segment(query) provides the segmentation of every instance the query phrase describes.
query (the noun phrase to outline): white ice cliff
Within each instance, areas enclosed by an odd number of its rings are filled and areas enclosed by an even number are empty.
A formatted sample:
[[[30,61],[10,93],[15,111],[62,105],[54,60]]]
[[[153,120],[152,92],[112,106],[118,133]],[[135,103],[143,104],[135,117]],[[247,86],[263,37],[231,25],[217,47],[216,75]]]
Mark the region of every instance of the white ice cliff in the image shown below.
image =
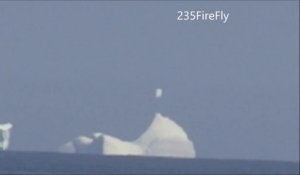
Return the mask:
[[[1,150],[5,150],[7,149],[9,145],[10,133],[10,129],[11,129],[13,125],[10,123],[6,123],[4,124],[0,124],[0,152]]]
[[[157,113],[153,121],[149,127],[139,138],[134,141],[124,141],[115,137],[108,135],[100,133],[94,133],[91,137],[81,136],[77,137],[72,141],[68,142],[60,147],[59,150],[60,152],[71,153],[95,153],[107,155],[129,155],[152,156],[174,157],[189,158],[194,158],[196,155],[192,141],[190,141],[187,135],[183,129],[177,124],[173,121],[167,117]]]

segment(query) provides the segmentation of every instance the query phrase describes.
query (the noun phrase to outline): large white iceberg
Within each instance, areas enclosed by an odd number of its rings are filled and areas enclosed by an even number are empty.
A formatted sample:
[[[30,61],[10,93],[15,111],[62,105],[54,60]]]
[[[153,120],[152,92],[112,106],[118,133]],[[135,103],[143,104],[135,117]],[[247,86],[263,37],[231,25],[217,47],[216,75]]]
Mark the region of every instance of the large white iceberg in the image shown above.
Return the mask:
[[[10,129],[11,129],[13,125],[10,123],[6,123],[4,124],[0,124],[0,150],[5,150],[7,149],[9,145],[10,133]]]
[[[98,132],[93,134],[89,137],[84,136],[80,136],[76,138],[72,141],[68,142],[60,147],[59,150],[60,152],[71,153],[95,153],[107,155],[129,155],[152,156],[174,157],[189,158],[194,158],[196,155],[192,141],[190,141],[187,135],[183,129],[177,124],[173,121],[167,117],[157,113],[153,121],[149,127],[139,138],[134,141],[124,141],[115,137],[109,135],[103,134]]]

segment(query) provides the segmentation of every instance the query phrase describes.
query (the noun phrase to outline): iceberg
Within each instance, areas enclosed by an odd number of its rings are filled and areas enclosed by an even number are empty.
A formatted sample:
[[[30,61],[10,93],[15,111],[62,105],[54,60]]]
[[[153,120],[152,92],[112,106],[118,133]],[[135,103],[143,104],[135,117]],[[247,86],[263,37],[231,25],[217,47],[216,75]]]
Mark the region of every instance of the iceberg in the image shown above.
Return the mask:
[[[187,135],[183,128],[169,118],[159,113],[156,113],[155,117],[148,129],[135,141],[136,144],[141,145],[144,149],[144,155],[154,156],[177,157],[195,157],[196,155],[194,148],[193,142],[189,140]]]
[[[11,129],[13,125],[10,123],[6,123],[4,124],[0,124],[0,150],[2,150],[2,151],[7,149],[9,145],[10,133],[10,129]]]
[[[99,132],[93,133],[90,137],[84,136],[80,136],[76,138],[71,141],[66,143],[59,148],[59,152],[70,153],[93,153],[107,155],[125,155],[148,156],[169,157],[192,158],[196,157],[196,153],[194,147],[193,142],[189,140],[187,135],[183,128],[169,118],[159,113],[156,113],[154,119],[148,128],[140,137],[133,141],[125,141],[115,137],[105,134]]]

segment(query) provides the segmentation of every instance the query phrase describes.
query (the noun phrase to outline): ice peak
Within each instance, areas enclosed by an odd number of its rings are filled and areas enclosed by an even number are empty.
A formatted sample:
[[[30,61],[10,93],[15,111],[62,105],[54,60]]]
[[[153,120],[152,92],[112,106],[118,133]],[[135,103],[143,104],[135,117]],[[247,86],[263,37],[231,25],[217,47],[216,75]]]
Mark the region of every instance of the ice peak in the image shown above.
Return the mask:
[[[188,140],[188,138],[184,130],[176,123],[168,117],[166,116],[164,116],[160,113],[156,113],[154,118],[152,122],[148,128],[136,141],[142,144],[148,144],[154,140],[155,139],[172,139],[174,138],[182,140]]]

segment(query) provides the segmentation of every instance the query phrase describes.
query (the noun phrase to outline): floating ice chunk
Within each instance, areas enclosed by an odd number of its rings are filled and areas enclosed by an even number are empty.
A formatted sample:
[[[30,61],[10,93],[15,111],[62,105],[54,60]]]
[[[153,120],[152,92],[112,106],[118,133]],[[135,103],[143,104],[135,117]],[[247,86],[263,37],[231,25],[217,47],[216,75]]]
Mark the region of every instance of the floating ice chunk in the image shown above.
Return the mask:
[[[6,150],[8,148],[9,144],[10,135],[10,131],[13,126],[11,123],[7,123],[3,124],[0,124],[0,150]]]
[[[159,88],[157,88],[155,92],[155,96],[156,98],[160,98],[162,96],[163,90]]]
[[[84,136],[80,136],[71,141],[66,143],[60,147],[59,146],[59,150],[60,152],[71,153],[99,153],[100,150],[101,152],[102,143],[97,143],[97,141],[96,139]]]

